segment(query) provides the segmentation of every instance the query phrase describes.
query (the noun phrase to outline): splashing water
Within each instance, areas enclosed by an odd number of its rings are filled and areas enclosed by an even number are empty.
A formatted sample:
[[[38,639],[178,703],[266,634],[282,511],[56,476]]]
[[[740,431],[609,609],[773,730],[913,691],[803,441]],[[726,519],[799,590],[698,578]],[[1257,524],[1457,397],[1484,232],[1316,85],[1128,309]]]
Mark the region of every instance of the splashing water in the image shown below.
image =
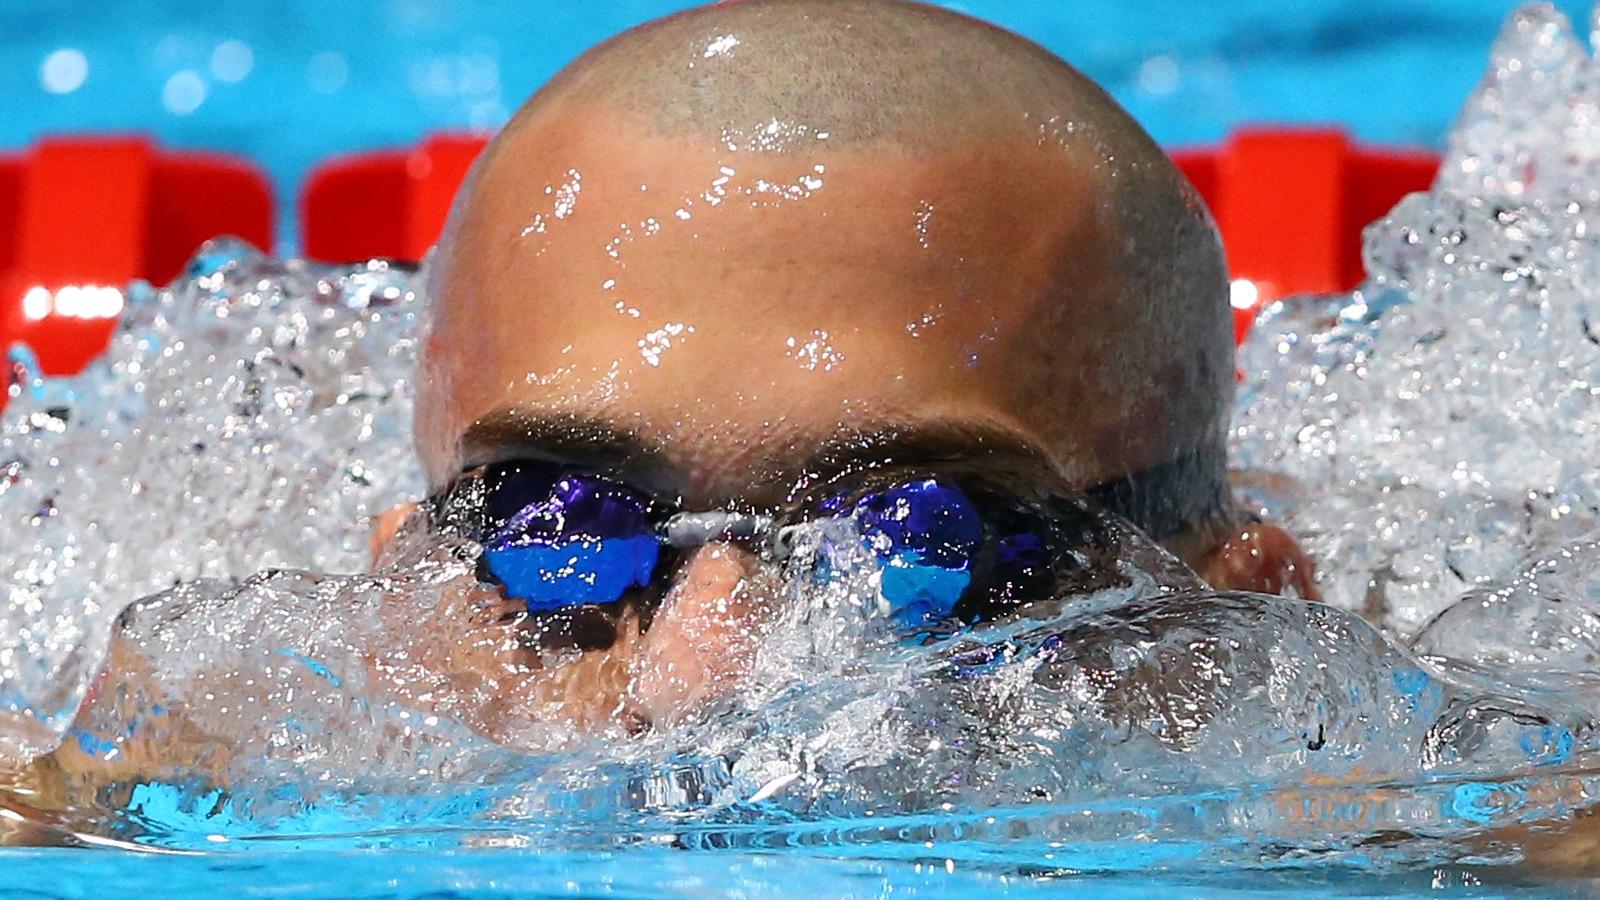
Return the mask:
[[[1367,283],[1350,297],[1294,299],[1267,309],[1240,355],[1245,382],[1234,430],[1235,462],[1262,510],[1286,518],[1318,561],[1324,597],[1403,637],[1410,637],[1465,592],[1514,577],[1519,559],[1549,553],[1600,528],[1600,471],[1591,452],[1600,440],[1600,233],[1600,140],[1600,70],[1555,10],[1535,4],[1515,13],[1493,51],[1493,67],[1462,115],[1433,191],[1409,197],[1366,232]]]
[[[25,347],[12,350],[13,398],[0,439],[0,560],[6,595],[0,620],[0,710],[25,708],[62,728],[100,654],[111,618],[130,600],[195,578],[241,579],[266,566],[355,572],[366,566],[365,518],[420,490],[421,476],[409,449],[409,375],[413,363],[416,307],[409,276],[380,264],[335,273],[294,262],[274,263],[226,241],[206,248],[191,264],[191,275],[165,291],[131,288],[129,310],[106,355],[76,379],[41,379]]]
[[[267,839],[325,846],[526,847],[588,852],[649,843],[688,848],[814,847],[882,858],[938,857],[1048,871],[1320,862],[1365,865],[1515,857],[1481,838],[1506,825],[1558,819],[1593,803],[1600,631],[1600,479],[1590,454],[1600,430],[1600,351],[1592,209],[1600,198],[1600,70],[1548,7],[1518,12],[1495,49],[1493,71],[1464,113],[1436,188],[1408,199],[1367,233],[1368,283],[1350,297],[1290,299],[1268,310],[1242,353],[1243,394],[1233,433],[1240,483],[1249,501],[1288,524],[1316,558],[1328,605],[1208,590],[1134,529],[1107,522],[1120,553],[1112,584],[1089,595],[1045,599],[1014,618],[929,641],[905,642],[876,614],[880,573],[848,520],[806,527],[775,577],[787,602],[759,646],[750,688],[689,720],[630,739],[582,739],[563,726],[496,719],[506,681],[463,682],[443,659],[478,638],[451,632],[477,549],[411,522],[376,567],[366,560],[370,517],[422,491],[408,433],[421,281],[382,264],[336,269],[264,259],[235,244],[212,244],[170,290],[135,289],[109,354],[79,378],[39,379],[25,352],[13,355],[13,398],[0,439],[0,708],[37,725],[0,740],[0,755],[39,753],[60,738],[59,774],[78,799],[53,813],[60,827],[170,848],[212,848]]]

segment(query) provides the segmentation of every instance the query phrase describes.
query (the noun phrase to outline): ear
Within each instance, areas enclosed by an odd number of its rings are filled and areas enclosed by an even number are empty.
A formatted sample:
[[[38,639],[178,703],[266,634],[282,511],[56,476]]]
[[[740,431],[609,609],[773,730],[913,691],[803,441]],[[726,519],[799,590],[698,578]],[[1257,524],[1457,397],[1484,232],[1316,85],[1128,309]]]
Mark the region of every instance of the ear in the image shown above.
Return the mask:
[[[1286,531],[1275,523],[1261,522],[1245,525],[1234,531],[1228,539],[1198,561],[1196,573],[1218,590],[1240,590],[1294,597],[1310,600],[1320,600],[1320,592],[1315,581],[1315,571],[1312,561]]]
[[[373,519],[372,530],[369,539],[369,548],[372,565],[376,565],[386,547],[417,506],[416,502],[406,502],[390,508]]]

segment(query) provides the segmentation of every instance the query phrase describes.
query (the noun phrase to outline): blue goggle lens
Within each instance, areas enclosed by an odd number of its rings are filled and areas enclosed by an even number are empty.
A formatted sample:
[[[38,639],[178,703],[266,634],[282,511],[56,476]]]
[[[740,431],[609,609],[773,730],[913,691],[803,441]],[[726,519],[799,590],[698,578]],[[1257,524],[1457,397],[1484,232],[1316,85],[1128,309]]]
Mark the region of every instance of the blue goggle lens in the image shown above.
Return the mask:
[[[617,603],[631,590],[650,584],[660,558],[660,547],[650,520],[648,498],[635,490],[603,478],[582,475],[550,476],[527,470],[508,473],[491,491],[486,507],[492,526],[483,541],[485,568],[511,598],[525,601],[530,612],[548,612],[579,606]]]
[[[929,479],[907,483],[861,497],[856,503],[853,512],[865,543],[883,562],[881,592],[897,624],[911,628],[948,619],[973,580],[973,562],[984,540],[983,520],[970,498],[960,488]]]

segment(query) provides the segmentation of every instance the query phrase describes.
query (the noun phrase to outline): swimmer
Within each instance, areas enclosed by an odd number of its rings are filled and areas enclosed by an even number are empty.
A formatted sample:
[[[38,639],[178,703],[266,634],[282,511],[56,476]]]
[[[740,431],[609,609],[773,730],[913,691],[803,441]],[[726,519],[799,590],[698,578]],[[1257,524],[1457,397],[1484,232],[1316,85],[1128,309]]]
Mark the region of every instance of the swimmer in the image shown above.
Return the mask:
[[[377,553],[401,558],[419,534],[445,530],[483,546],[475,577],[453,587],[431,616],[399,622],[431,643],[400,666],[375,648],[372,663],[399,696],[513,746],[540,732],[624,735],[678,720],[737,689],[779,600],[770,566],[787,525],[854,512],[876,517],[875,545],[922,573],[885,594],[897,622],[910,629],[992,620],[1067,588],[1102,515],[1132,523],[1214,586],[1315,597],[1310,564],[1282,529],[1247,517],[1230,495],[1224,446],[1234,383],[1228,280],[1217,231],[1192,189],[1149,136],[1097,86],[1048,52],[1007,32],[939,8],[890,0],[751,0],[696,9],[634,29],[586,53],[532,98],[481,155],[430,264],[431,321],[417,381],[416,445],[434,496],[379,523]],[[44,765],[63,784],[102,764],[66,746]],[[170,747],[123,755],[120,768],[153,764]]]
[[[433,319],[418,387],[417,447],[441,508],[464,501],[487,548],[482,580],[538,650],[580,648],[578,659],[514,686],[576,721],[620,710],[638,726],[681,715],[736,684],[774,602],[750,525],[813,517],[819,498],[862,501],[864,467],[880,502],[956,506],[982,523],[973,560],[1003,538],[1000,510],[1042,498],[1083,498],[1133,522],[1219,587],[1314,595],[1309,566],[1284,531],[1244,518],[1229,496],[1224,445],[1234,382],[1226,271],[1215,228],[1188,184],[1149,137],[1097,86],[1036,45],[958,14],[907,3],[771,0],[704,7],[626,33],[582,57],[536,95],[483,153],[432,262]],[[1049,595],[1057,586],[1024,564],[973,578],[967,595],[931,600],[934,616],[989,617],[1006,580]],[[555,584],[545,554],[568,558],[563,538],[604,534],[608,545]],[[431,625],[444,631],[464,617],[452,608]],[[895,540],[950,541],[925,531]],[[740,514],[732,528],[705,514]]]

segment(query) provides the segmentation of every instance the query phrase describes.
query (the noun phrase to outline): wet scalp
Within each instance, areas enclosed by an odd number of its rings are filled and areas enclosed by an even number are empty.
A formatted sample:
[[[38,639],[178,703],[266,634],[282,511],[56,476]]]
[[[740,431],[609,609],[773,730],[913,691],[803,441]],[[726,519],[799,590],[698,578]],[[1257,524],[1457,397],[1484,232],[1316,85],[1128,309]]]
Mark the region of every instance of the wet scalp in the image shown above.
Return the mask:
[[[1019,217],[1061,217],[1069,209],[1090,209],[1103,228],[1103,256],[1124,282],[1120,317],[1128,334],[1199,361],[1200,394],[1215,410],[1209,442],[1219,447],[1232,398],[1232,342],[1225,267],[1216,231],[1193,189],[1139,125],[1100,87],[1044,48],[1008,31],[933,5],[902,0],[737,0],[688,10],[625,32],[585,53],[530,99],[508,127],[509,133],[536,129],[549,110],[589,117],[621,116],[640,129],[708,148],[741,153],[857,153],[885,160],[952,156],[975,147],[1000,156],[1054,146],[1062,166],[1085,173],[1087,189],[1068,194],[1040,191]],[[1062,300],[1073,295],[1082,260],[1062,259]],[[1148,360],[1131,354],[1111,360],[1135,379]]]
[[[663,132],[711,135],[743,148],[783,151],[820,137],[846,147],[891,144],[919,150],[961,138],[989,138],[1001,133],[1038,134],[1071,118],[1085,125],[1109,115],[1126,118],[1098,86],[1037,45],[996,27],[933,6],[890,0],[748,0],[693,9],[628,32],[589,51],[529,103],[530,112],[552,101],[626,110]]]

